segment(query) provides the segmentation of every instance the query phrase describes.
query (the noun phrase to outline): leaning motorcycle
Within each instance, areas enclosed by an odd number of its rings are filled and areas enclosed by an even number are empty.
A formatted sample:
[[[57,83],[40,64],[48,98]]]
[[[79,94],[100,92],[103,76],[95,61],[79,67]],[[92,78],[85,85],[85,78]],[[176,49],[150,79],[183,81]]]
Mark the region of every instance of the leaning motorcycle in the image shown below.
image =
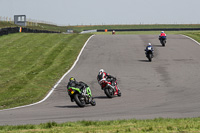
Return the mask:
[[[117,95],[118,96],[120,97],[121,96],[121,92],[119,90],[118,84],[116,79],[115,82],[113,78],[109,78],[106,80],[101,80],[100,83],[101,87],[104,91],[104,92],[108,98],[112,98]]]
[[[148,47],[147,51],[146,52],[146,56],[151,63],[153,56],[153,52],[151,47]]]
[[[84,88],[82,92],[80,88],[70,87],[68,87],[68,93],[72,99],[73,100],[74,100],[79,107],[85,107],[86,104],[92,104],[90,105],[95,106],[96,104],[95,100],[92,98],[92,96],[90,88],[87,86],[86,85],[85,90]]]

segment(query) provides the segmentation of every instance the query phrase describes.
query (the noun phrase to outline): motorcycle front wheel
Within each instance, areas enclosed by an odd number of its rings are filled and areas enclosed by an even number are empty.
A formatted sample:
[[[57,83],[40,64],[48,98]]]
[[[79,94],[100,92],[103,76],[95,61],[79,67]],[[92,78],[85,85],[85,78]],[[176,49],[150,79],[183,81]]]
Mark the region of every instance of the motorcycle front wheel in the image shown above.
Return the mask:
[[[121,97],[121,91],[118,91],[118,96]],[[118,85],[117,88],[119,89]]]
[[[84,107],[86,103],[85,102],[85,101],[82,95],[79,94],[75,94],[74,97],[74,99],[76,103],[79,107]]]

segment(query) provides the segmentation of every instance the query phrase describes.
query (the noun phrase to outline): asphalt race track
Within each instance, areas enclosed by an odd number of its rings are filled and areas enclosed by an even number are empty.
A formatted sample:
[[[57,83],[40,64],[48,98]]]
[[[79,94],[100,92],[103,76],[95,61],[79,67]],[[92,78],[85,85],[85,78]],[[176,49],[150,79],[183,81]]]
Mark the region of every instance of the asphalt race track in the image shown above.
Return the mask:
[[[137,119],[149,119],[161,117],[166,118],[200,117],[200,46],[193,41],[181,35],[168,35],[166,47],[162,47],[156,35],[96,35],[90,39],[74,69],[65,77],[52,94],[46,101],[40,104],[28,107],[12,110],[0,111],[0,125],[38,124],[46,122],[54,121],[59,123],[62,122],[82,120],[105,120],[128,119],[134,118]],[[92,93],[95,98],[97,105],[93,106],[89,105],[84,108],[79,108],[76,104],[71,102],[66,90],[66,86],[70,76],[74,76],[79,81],[84,81],[91,87]],[[122,97],[116,97],[112,99],[107,98],[97,82],[96,77],[100,68],[104,69],[112,75],[117,77],[119,85],[122,93]],[[150,42],[153,44],[155,51],[155,56],[152,62],[148,62],[144,51],[146,44]]]

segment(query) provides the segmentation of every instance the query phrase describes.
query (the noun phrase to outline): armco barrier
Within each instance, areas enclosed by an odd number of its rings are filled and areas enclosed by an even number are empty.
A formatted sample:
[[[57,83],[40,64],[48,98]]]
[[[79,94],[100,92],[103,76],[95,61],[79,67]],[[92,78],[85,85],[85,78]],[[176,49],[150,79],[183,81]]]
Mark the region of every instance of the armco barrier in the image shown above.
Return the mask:
[[[112,30],[119,31],[181,31],[196,30],[200,30],[200,28],[166,28],[162,29],[107,29],[107,31],[114,31]],[[97,32],[105,32],[105,30],[97,30]]]
[[[18,33],[20,28],[21,27],[10,27],[8,28],[4,28],[0,29],[0,36],[5,35],[12,33]],[[62,33],[60,32],[53,31],[43,30],[39,30],[27,28],[22,28],[22,32],[31,33]]]

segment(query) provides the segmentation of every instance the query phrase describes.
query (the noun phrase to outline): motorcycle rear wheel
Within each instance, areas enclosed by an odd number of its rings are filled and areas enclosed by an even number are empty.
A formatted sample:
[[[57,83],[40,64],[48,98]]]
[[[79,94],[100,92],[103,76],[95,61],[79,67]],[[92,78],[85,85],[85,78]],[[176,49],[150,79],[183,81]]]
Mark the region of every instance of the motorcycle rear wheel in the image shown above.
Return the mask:
[[[151,63],[152,59],[152,54],[149,54],[148,57],[148,58]]]
[[[79,94],[75,94],[74,97],[74,99],[76,103],[79,107],[84,107],[86,103],[85,102],[83,98],[84,97]]]
[[[165,45],[166,41],[164,40],[162,41],[161,42],[162,46],[165,47]]]
[[[108,98],[113,98],[114,96],[114,90],[112,88],[108,87],[107,89],[106,87],[104,91]]]

